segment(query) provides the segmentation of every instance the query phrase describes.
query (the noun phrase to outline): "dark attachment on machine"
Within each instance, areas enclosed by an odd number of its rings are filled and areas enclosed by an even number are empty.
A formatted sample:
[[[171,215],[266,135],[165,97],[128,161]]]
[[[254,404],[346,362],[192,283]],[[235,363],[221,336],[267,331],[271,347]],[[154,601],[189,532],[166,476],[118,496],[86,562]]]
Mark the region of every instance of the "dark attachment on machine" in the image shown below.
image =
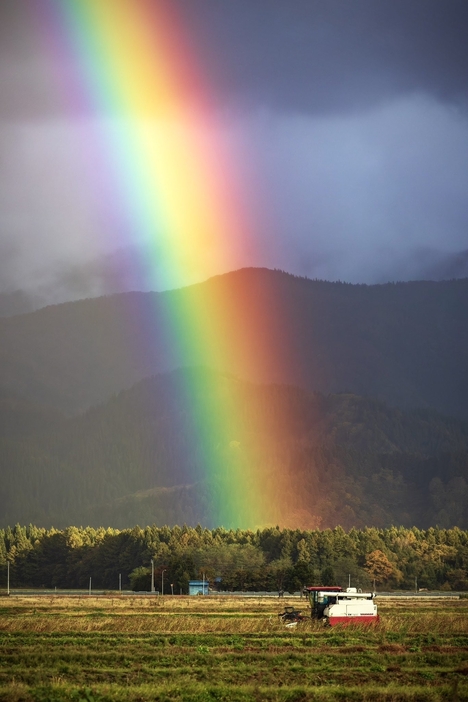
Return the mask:
[[[285,607],[284,611],[278,614],[279,619],[286,624],[292,623],[296,623],[304,621],[307,618],[302,614],[301,610],[295,610],[293,606]]]

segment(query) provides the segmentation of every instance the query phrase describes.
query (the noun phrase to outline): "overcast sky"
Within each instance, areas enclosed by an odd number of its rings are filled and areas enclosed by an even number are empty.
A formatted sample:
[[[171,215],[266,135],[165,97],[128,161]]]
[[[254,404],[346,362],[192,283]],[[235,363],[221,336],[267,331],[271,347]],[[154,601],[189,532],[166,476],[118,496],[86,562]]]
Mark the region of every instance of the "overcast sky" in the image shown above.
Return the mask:
[[[468,2],[464,0],[175,0],[210,93],[220,136],[241,154],[245,190],[255,199],[261,214],[257,222],[255,247],[245,251],[238,264],[266,266],[316,278],[371,283],[396,280],[453,278],[468,276]],[[37,6],[52,4],[41,0],[0,0],[0,292],[26,288],[51,302],[141,286],[141,279],[127,242],[119,236],[118,207],[109,220],[117,229],[100,236],[87,189],[80,186],[80,175],[91,167],[77,145],[77,135],[106,117],[92,112],[72,116],[59,97],[54,66],[37,23]],[[207,269],[195,271],[189,283],[220,271]]]

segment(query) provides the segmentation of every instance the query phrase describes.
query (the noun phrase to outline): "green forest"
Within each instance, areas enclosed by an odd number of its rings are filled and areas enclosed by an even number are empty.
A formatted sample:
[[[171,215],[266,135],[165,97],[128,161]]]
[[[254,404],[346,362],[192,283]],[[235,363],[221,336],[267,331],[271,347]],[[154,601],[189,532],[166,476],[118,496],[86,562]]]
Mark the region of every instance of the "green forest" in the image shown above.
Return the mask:
[[[452,591],[468,590],[468,532],[457,529],[430,528],[426,530],[400,528],[351,530],[347,532],[340,527],[323,530],[293,530],[271,527],[254,531],[217,529],[211,530],[200,527],[136,527],[124,530],[69,527],[62,530],[17,526],[0,530],[0,569],[2,580],[6,583],[7,560],[10,562],[10,587],[87,588],[91,577],[94,588],[118,590],[120,575],[123,587],[141,591],[150,589],[150,564],[153,559],[157,589],[164,573],[167,594],[187,594],[189,579],[206,577],[212,586],[224,591],[298,591],[305,585],[348,585],[350,576],[353,587],[382,589],[409,589],[422,588]]]

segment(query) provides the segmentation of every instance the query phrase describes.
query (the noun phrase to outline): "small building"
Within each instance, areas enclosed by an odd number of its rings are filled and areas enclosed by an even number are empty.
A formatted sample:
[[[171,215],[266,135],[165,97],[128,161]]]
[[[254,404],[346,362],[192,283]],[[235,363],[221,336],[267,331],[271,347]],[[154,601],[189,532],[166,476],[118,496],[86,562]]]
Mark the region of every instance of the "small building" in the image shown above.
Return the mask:
[[[189,583],[189,595],[209,595],[209,582],[206,580],[190,580]]]

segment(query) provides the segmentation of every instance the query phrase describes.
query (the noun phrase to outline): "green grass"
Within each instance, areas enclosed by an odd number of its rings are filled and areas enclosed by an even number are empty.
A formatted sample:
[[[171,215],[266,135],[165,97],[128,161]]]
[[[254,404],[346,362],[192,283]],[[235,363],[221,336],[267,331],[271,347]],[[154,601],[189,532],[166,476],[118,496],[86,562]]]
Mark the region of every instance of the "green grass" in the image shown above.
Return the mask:
[[[419,701],[468,700],[468,601],[380,606],[381,622],[377,627],[326,628],[310,620],[293,630],[285,629],[275,616],[285,603],[272,600],[192,598],[46,598],[14,598],[5,602],[0,615],[0,701],[9,702],[143,700],[187,702],[264,700],[274,702],[357,700]]]

